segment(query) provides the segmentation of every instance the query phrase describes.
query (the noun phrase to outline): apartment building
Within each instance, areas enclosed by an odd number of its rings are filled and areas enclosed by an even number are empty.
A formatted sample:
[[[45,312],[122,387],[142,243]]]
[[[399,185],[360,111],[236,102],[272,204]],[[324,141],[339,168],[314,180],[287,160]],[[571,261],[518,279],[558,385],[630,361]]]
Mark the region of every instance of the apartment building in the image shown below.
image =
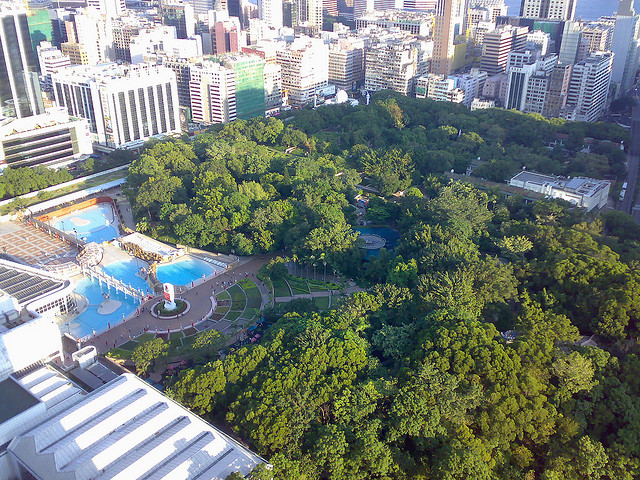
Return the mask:
[[[344,39],[340,39],[339,41],[331,45],[329,49],[328,64],[328,82],[336,86],[336,88],[348,91],[363,83],[364,79],[364,42],[354,42]]]
[[[572,71],[567,96],[566,105],[560,115],[567,120],[593,122],[601,117],[606,107],[611,76],[613,56],[610,52],[604,53],[600,52],[574,65]]]
[[[277,51],[277,61],[282,69],[282,83],[283,93],[287,95],[289,104],[295,106],[302,106],[313,102],[317,89],[324,87],[328,84],[328,68],[329,50],[322,40],[305,37],[299,37],[290,45]]]

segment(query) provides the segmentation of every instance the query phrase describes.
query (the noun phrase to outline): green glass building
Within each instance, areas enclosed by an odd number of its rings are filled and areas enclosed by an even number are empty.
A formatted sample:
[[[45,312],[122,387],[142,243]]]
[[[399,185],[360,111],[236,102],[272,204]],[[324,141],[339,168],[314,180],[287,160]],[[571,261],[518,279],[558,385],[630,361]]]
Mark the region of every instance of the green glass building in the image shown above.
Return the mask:
[[[30,9],[27,18],[29,33],[33,50],[36,54],[36,48],[40,43],[42,41],[52,41],[52,25],[48,9]]]
[[[236,110],[238,119],[248,119],[254,117],[265,115],[264,69],[265,62],[262,58],[252,55],[226,55],[222,58],[222,62],[225,67],[234,71],[235,81]]]

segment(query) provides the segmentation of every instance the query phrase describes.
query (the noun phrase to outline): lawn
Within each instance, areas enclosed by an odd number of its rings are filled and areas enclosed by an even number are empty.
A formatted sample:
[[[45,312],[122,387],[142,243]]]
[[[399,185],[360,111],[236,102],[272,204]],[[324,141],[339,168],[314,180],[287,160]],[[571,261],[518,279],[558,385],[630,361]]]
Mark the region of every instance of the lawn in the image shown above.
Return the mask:
[[[329,307],[329,298],[328,296],[326,297],[315,297],[314,296],[313,301],[320,310],[327,310]]]
[[[119,348],[113,348],[105,355],[107,356],[116,359],[120,359],[129,360],[131,359],[132,351]]]
[[[120,346],[121,349],[132,351],[139,346],[139,343],[136,341],[129,341]]]
[[[228,320],[232,321],[237,319],[238,318],[242,315],[242,311],[231,311],[226,314],[225,319]]]
[[[230,297],[227,291],[221,291],[220,293],[216,294],[216,298],[220,301],[221,300],[225,300],[230,298]]]
[[[273,280],[274,292],[274,296],[279,297],[288,297],[292,295],[290,290],[286,282],[282,279]]]
[[[136,336],[136,341],[140,343],[144,343],[153,339],[154,337],[155,339],[155,334],[149,333],[144,333],[137,337]]]
[[[311,292],[323,292],[328,290],[326,286],[322,285],[318,285],[311,282],[308,282],[309,287]]]
[[[223,314],[229,311],[230,307],[228,306],[217,306],[215,310],[215,313]]]
[[[291,288],[291,291],[295,294],[306,294],[310,293],[306,281],[298,277],[289,277],[287,280]]]

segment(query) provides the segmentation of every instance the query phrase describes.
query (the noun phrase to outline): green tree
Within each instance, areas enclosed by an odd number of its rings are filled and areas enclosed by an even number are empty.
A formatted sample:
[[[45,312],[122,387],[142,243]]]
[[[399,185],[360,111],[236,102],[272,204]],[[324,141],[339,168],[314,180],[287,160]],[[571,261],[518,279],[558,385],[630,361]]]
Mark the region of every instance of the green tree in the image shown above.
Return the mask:
[[[170,346],[160,338],[156,338],[145,342],[138,346],[132,353],[132,359],[136,366],[139,375],[146,375],[148,372],[150,367],[154,364],[156,360],[166,355]]]

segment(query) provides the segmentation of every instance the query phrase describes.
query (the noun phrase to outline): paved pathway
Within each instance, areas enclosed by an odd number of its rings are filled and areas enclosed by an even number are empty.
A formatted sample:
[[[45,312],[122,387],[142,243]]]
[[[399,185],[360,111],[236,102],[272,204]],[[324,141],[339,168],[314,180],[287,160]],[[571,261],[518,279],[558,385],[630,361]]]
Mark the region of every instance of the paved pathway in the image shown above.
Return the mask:
[[[340,295],[342,291],[336,290],[327,291],[313,292],[306,294],[295,294],[291,296],[287,296],[275,297],[275,302],[280,303],[290,302],[295,299],[303,298],[310,299],[317,297],[326,297],[334,295]],[[345,295],[349,295],[353,293],[361,292],[365,290],[355,285],[345,288],[344,293]]]
[[[232,282],[239,281],[247,275],[259,288],[262,298],[261,308],[265,306],[269,299],[269,293],[266,287],[257,277],[257,272],[264,263],[270,260],[272,256],[256,257],[241,258],[239,265],[188,291],[176,297],[186,299],[190,304],[190,310],[178,318],[168,319],[159,319],[151,315],[149,311],[154,304],[161,300],[160,296],[146,302],[143,306],[144,310],[141,314],[115,326],[109,330],[92,338],[82,345],[94,345],[100,353],[104,353],[114,347],[122,344],[143,333],[146,329],[164,331],[185,329],[200,321],[211,309],[211,296],[224,290],[221,282]]]

